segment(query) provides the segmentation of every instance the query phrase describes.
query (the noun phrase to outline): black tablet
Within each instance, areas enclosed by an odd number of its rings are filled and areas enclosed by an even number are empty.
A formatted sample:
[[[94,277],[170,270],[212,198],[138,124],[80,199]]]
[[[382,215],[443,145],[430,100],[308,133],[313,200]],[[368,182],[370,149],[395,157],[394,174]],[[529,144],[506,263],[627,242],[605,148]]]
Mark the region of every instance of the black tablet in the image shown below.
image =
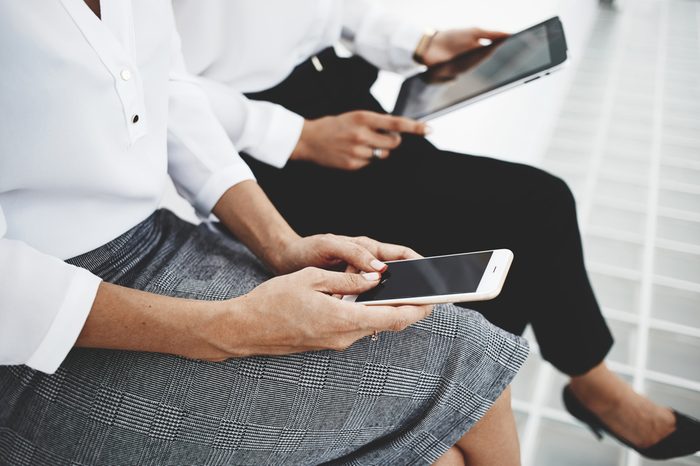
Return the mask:
[[[433,67],[422,73],[406,79],[402,86],[393,114],[416,119],[429,119],[524,83],[533,81],[558,69],[567,58],[567,46],[562,24],[558,17],[555,17],[501,40],[459,56],[450,61]]]

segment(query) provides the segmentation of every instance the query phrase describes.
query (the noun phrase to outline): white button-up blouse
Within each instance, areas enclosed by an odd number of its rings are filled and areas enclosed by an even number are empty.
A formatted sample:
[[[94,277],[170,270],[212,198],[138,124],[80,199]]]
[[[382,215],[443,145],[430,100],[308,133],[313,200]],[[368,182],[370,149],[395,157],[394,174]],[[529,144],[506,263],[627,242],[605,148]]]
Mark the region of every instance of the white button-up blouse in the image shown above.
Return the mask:
[[[283,167],[297,144],[303,125],[303,118],[278,105],[245,99],[241,92],[261,91],[279,84],[297,65],[323,49],[337,43],[342,37],[354,52],[381,68],[397,71],[413,70],[417,65],[411,58],[425,28],[401,19],[396,13],[383,9],[378,0],[173,0],[177,24],[183,43],[183,51],[189,71],[200,76],[200,82],[209,96],[215,111],[237,148],[264,162],[276,167]]]
[[[101,21],[82,0],[0,0],[0,364],[25,364],[48,373],[54,371],[74,344],[92,305],[100,280],[89,272],[66,264],[63,260],[87,252],[119,236],[149,216],[158,207],[168,174],[182,193],[204,217],[228,188],[253,176],[236,151],[211,110],[207,97],[185,71],[170,0],[101,0]]]

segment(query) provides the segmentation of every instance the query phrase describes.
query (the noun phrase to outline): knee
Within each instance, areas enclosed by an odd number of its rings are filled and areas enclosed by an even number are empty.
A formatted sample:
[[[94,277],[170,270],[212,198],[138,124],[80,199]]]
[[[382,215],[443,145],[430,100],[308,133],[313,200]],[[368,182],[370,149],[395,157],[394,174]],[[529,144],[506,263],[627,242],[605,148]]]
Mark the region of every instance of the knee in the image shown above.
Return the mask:
[[[566,181],[548,172],[536,168],[538,173],[537,178],[537,185],[539,189],[539,196],[545,201],[545,205],[549,205],[556,210],[557,215],[571,216],[576,214],[576,204],[574,196]]]
[[[516,466],[520,465],[520,449],[516,425],[511,406],[510,391],[509,386],[494,403],[491,408],[481,420],[463,437],[457,443],[465,459],[466,464],[475,465],[489,465],[496,464],[501,465]]]
[[[575,198],[569,186],[566,181],[559,177],[549,174],[553,181],[552,182],[553,186],[552,190],[557,199],[561,200],[565,204],[569,206],[571,210],[575,210]]]

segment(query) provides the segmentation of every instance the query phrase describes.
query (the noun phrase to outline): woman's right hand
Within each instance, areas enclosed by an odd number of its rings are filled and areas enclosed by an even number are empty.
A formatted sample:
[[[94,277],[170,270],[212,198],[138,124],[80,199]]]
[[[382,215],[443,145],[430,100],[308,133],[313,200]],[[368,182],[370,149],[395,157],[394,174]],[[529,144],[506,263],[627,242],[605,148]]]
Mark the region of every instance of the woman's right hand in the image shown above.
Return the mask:
[[[200,336],[208,343],[199,347],[202,354],[189,354],[194,358],[212,360],[222,360],[232,357],[259,355],[279,355],[324,349],[343,350],[359,339],[377,332],[386,331],[399,331],[429,315],[432,311],[432,306],[369,306],[340,300],[332,295],[354,295],[369,290],[379,283],[380,273],[361,274],[333,272],[315,268],[307,268],[295,273],[273,278],[260,285],[248,294],[230,300],[218,302],[219,307],[199,330]]]
[[[373,151],[377,149],[377,155],[383,159],[388,157],[391,151],[401,144],[401,133],[410,133],[425,136],[429,131],[428,126],[424,123],[406,118],[368,111],[353,111],[336,116],[331,116],[305,121],[299,141],[291,156],[291,160],[305,160],[326,167],[351,171],[360,169],[368,165],[374,158]]]

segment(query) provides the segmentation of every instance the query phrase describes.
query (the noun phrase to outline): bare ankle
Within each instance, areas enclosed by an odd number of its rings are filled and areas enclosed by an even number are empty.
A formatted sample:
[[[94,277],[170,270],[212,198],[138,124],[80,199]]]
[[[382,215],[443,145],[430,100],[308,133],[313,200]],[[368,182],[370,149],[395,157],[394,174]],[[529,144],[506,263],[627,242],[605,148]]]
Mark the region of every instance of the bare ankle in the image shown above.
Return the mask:
[[[586,373],[579,376],[572,377],[569,385],[576,398],[587,407],[596,411],[608,411],[616,409],[627,399],[634,393],[630,386],[607,368],[603,362]]]

